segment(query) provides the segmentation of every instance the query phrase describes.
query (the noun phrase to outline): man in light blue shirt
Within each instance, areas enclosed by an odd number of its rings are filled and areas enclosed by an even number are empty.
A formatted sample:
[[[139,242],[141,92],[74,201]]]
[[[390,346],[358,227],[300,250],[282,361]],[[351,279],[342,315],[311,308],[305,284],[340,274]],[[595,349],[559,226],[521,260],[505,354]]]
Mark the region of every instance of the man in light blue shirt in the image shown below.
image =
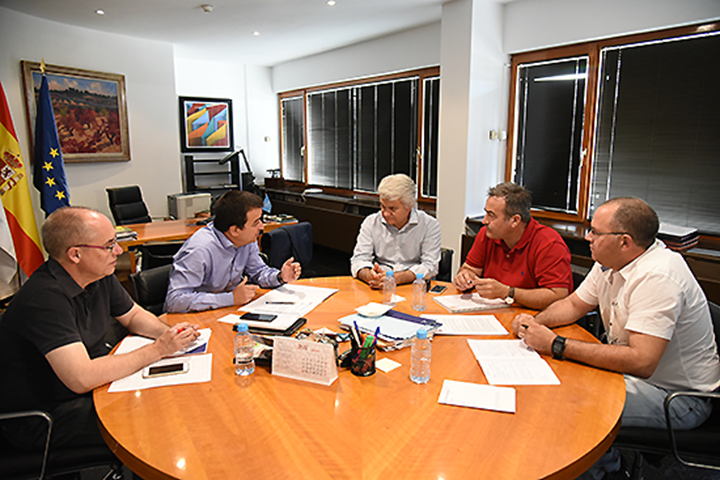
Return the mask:
[[[166,303],[167,312],[179,312],[198,311],[245,304],[252,300],[258,287],[271,288],[296,280],[300,275],[302,267],[291,258],[286,261],[280,270],[267,266],[260,257],[257,240],[263,230],[262,213],[263,200],[251,193],[233,190],[226,193],[218,199],[214,207],[214,221],[195,233],[183,246],[174,258],[173,268],[170,274]]]
[[[441,256],[441,235],[440,224],[435,218],[416,208],[416,186],[414,181],[405,174],[396,174],[384,177],[378,187],[381,207],[381,211],[368,216],[362,223],[351,260],[351,274],[375,289],[381,289],[384,271],[393,270],[398,285],[414,282],[417,273],[422,273],[427,280],[438,274],[438,267]]]

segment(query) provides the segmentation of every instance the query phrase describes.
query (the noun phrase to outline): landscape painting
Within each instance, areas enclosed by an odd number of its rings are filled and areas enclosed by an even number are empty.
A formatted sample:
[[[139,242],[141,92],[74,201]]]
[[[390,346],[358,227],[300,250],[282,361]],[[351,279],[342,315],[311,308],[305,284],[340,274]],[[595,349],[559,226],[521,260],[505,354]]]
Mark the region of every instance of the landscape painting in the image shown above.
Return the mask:
[[[231,151],[233,143],[232,104],[231,99],[222,99],[191,97],[179,97],[180,110],[181,152],[220,152]]]
[[[124,75],[120,75],[51,65],[46,65],[45,74],[47,78],[64,161],[68,163],[85,162],[130,161]],[[31,145],[34,144],[35,130],[36,102],[42,79],[42,74],[39,63],[35,62],[22,61],[23,77],[29,130],[32,134]]]

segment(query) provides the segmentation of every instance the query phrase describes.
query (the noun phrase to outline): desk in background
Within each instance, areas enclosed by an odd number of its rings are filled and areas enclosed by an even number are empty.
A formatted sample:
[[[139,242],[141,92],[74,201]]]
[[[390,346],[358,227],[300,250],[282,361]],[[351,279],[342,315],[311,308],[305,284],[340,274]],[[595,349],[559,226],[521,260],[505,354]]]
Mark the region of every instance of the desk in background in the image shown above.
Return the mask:
[[[362,379],[342,369],[337,380],[329,387],[272,376],[267,367],[259,366],[251,377],[234,376],[231,325],[215,321],[236,309],[232,307],[203,313],[167,315],[170,323],[188,320],[213,329],[208,351],[213,354],[212,382],[111,394],[104,385],[93,392],[104,438],[121,460],[146,480],[174,478],[201,479],[229,478],[372,479],[384,478],[443,479],[484,478],[502,479],[575,478],[605,453],[618,432],[625,395],[623,376],[571,362],[547,359],[563,384],[556,386],[517,386],[517,414],[509,414],[437,404],[443,379],[480,383],[487,382],[466,341],[467,337],[436,336],[432,343],[432,376],[428,385],[414,385],[409,379],[410,349],[377,354],[400,362],[403,367]],[[308,326],[338,328],[337,319],[369,301],[381,302],[381,293],[348,276],[300,280],[302,284],[336,288],[340,290],[308,315]],[[558,334],[588,341],[595,340],[579,326],[558,328]],[[503,309],[493,312],[508,330],[518,309]],[[410,314],[411,285],[398,286],[398,294],[408,299],[396,308]],[[433,300],[428,300],[428,313],[446,313]],[[447,293],[456,293],[451,285]]]

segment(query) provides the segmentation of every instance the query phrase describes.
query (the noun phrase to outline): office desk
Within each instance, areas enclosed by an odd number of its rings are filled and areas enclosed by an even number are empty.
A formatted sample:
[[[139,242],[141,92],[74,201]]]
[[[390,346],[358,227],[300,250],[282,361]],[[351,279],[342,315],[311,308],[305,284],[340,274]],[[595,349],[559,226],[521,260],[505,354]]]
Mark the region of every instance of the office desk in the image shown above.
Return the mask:
[[[509,414],[437,404],[443,379],[487,383],[464,337],[436,336],[433,341],[432,376],[428,385],[414,385],[409,379],[410,349],[377,354],[401,362],[401,368],[362,379],[343,369],[330,387],[276,377],[261,365],[251,377],[239,378],[234,375],[231,325],[214,321],[235,309],[231,308],[189,315],[167,315],[170,323],[189,320],[214,329],[208,350],[213,353],[213,379],[208,383],[108,394],[106,385],[95,390],[94,397],[103,435],[118,457],[146,480],[173,478],[202,479],[246,478],[355,479],[400,478],[453,480],[471,478],[506,479],[575,478],[605,452],[617,433],[624,400],[623,376],[565,361],[547,360],[563,383],[558,386],[517,386],[517,413]],[[309,327],[329,326],[337,330],[337,319],[369,301],[381,301],[381,294],[348,276],[302,280],[303,284],[341,289],[307,316]],[[587,340],[593,338],[578,326],[559,328],[562,335]],[[507,328],[518,310],[503,309],[493,312]],[[399,286],[398,293],[408,299],[397,308],[410,313],[411,287]],[[428,300],[428,312],[445,313],[433,300]]]

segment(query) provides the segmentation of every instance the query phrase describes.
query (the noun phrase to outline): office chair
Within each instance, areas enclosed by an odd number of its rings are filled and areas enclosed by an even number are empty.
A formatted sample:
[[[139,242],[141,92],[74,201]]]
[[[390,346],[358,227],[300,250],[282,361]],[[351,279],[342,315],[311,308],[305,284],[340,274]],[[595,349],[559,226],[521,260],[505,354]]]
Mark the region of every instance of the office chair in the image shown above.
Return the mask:
[[[261,244],[262,252],[267,255],[269,265],[279,269],[288,258],[292,257],[304,267],[305,267],[311,262],[313,254],[313,231],[312,224],[308,222],[301,222],[297,224],[287,225],[275,229],[263,234],[261,238]]]
[[[146,205],[143,200],[142,193],[138,185],[123,187],[105,188],[108,195],[109,207],[117,226],[138,223],[150,223],[152,220]]]
[[[445,248],[441,248],[441,258],[438,267],[438,273],[435,280],[441,281],[452,282],[452,260],[454,252],[452,249]]]
[[[598,339],[602,340],[605,332],[601,317],[599,312],[599,308],[597,308],[590,312],[576,322],[580,326],[585,329]],[[572,272],[573,288],[570,293],[574,292],[586,277],[581,273],[574,271]]]
[[[148,242],[137,247],[141,260],[141,270],[148,270],[165,265],[172,264],[174,256],[184,244],[184,241],[169,241],[167,242]]]
[[[169,281],[169,275],[172,268],[172,264],[168,264],[162,266],[130,274],[130,278],[135,298],[138,304],[147,310],[156,315],[162,314]]]
[[[47,429],[44,449],[40,451],[30,451],[19,448],[0,435],[0,477],[4,480],[19,480],[42,479],[48,477],[69,474],[96,467],[106,466],[111,469],[104,478],[118,480],[123,479],[122,464],[106,447],[99,446],[91,447],[51,447],[50,442],[52,431],[52,417],[45,412],[37,410],[0,414],[0,422],[29,417],[40,417],[47,423]]]
[[[666,398],[664,404],[666,419],[666,429],[660,429],[644,427],[633,427],[621,428],[613,445],[620,448],[625,448],[638,451],[632,470],[632,478],[642,478],[642,471],[643,453],[665,455],[673,455],[683,465],[715,470],[720,470],[720,400],[720,392],[716,391],[712,392],[674,392]],[[674,430],[670,421],[670,406],[674,400],[683,396],[692,396],[712,399],[714,409],[710,417],[700,426],[690,430]],[[720,351],[720,306],[709,301],[710,310],[714,329],[716,345]]]

